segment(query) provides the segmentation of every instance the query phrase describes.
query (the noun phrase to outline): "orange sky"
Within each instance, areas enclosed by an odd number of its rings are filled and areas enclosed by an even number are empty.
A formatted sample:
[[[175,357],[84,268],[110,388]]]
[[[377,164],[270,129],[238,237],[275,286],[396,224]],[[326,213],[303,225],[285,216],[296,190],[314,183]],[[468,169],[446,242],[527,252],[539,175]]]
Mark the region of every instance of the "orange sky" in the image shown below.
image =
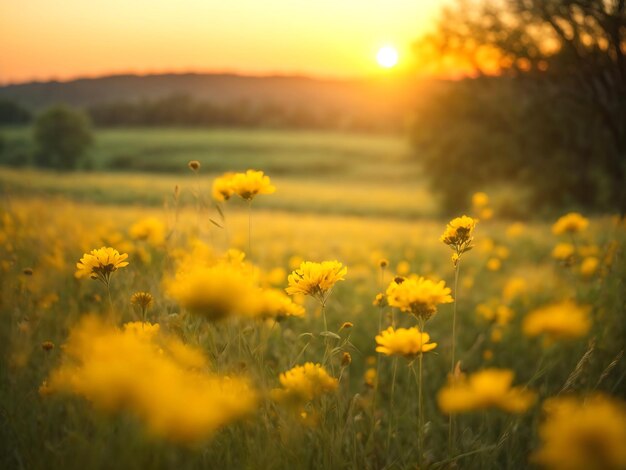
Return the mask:
[[[114,73],[151,73],[169,71],[224,71],[258,74],[307,74],[325,77],[351,77],[382,73],[375,60],[377,49],[387,43],[395,44],[400,54],[399,67],[406,66],[410,57],[410,44],[430,26],[443,0],[107,0],[28,0],[18,1],[0,0],[0,83],[92,76]]]

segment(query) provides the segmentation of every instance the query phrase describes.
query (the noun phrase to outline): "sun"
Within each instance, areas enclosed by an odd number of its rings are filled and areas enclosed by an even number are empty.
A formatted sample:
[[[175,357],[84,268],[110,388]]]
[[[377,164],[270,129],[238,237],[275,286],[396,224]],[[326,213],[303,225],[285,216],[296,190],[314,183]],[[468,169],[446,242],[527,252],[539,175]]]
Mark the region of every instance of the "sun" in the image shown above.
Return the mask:
[[[392,68],[397,64],[398,60],[398,51],[392,46],[388,45],[380,48],[376,56],[377,61],[380,66],[384,68]]]

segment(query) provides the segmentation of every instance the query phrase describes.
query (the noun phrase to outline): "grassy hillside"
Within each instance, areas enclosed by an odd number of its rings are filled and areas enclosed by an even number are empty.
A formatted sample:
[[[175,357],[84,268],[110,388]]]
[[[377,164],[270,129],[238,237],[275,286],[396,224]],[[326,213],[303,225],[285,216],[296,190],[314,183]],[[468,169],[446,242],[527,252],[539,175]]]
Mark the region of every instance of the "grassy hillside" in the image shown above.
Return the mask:
[[[399,137],[356,135],[314,132],[244,131],[214,131],[170,129],[148,130],[98,130],[91,157],[96,171],[61,174],[54,172],[5,168],[0,171],[0,185],[10,194],[63,195],[76,200],[104,203],[161,205],[177,184],[183,191],[183,203],[194,204],[193,189],[200,183],[208,188],[212,178],[226,171],[241,171],[251,168],[262,169],[280,184],[280,191],[273,197],[257,202],[263,207],[299,212],[325,212],[344,214],[407,217],[430,215],[436,211],[435,201],[425,188],[418,165],[410,155],[408,144]],[[34,150],[29,128],[4,128],[0,132],[5,141],[4,161],[26,159]],[[199,182],[187,167],[189,160],[198,160],[202,165]],[[208,208],[208,189],[201,194]]]

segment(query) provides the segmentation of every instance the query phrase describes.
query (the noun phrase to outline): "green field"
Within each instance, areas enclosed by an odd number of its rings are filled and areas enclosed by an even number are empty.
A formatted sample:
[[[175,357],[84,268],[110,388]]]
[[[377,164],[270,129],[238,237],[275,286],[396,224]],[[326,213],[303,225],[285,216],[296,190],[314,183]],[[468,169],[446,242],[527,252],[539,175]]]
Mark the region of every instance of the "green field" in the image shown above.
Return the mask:
[[[260,207],[298,212],[322,212],[338,214],[410,217],[433,215],[436,211],[436,203],[427,191],[418,164],[412,157],[408,143],[400,137],[273,131],[213,131],[170,129],[144,129],[140,130],[103,130],[97,132],[91,156],[96,171],[64,173],[31,169],[13,169],[6,167],[0,170],[0,185],[11,194],[45,195],[60,195],[81,201],[104,203],[161,205],[177,184],[184,190],[184,201],[192,203],[194,189],[201,183],[204,193],[200,195],[207,199],[211,179],[226,171],[243,171],[249,168],[262,169],[278,182],[280,189],[274,198],[258,201]],[[16,159],[8,155],[31,155],[34,150],[29,128],[5,128],[0,131],[5,140],[4,159]],[[199,179],[186,168],[189,160],[198,160],[202,165]]]
[[[0,468],[36,469],[164,469],[177,468],[260,469],[525,469],[531,466],[546,443],[542,432],[550,400],[574,396],[570,419],[555,424],[568,443],[585,437],[590,426],[593,445],[581,448],[601,469],[609,451],[622,447],[626,434],[624,337],[626,234],[624,220],[610,215],[583,218],[571,231],[554,231],[550,220],[514,221],[495,212],[472,228],[473,250],[463,253],[457,284],[450,249],[440,238],[447,225],[406,143],[400,138],[311,133],[153,129],[97,132],[93,156],[96,170],[65,173],[4,166],[0,167]],[[348,268],[344,279],[332,285],[323,304],[313,295],[288,297],[304,308],[302,316],[284,316],[262,301],[271,291],[285,301],[289,274],[305,261],[336,260]],[[429,321],[400,307],[372,304],[377,295],[419,277],[446,283],[455,302],[440,302]],[[269,174],[277,192],[257,196],[249,207],[237,194],[217,207],[211,197],[212,180],[223,172],[256,168]],[[438,346],[425,354],[376,351],[378,334],[389,327],[421,327]],[[78,261],[93,249],[105,246],[127,253],[129,264],[111,272],[110,285],[76,275]],[[327,391],[305,383],[292,403],[274,392],[284,386],[281,374],[307,362],[322,364],[333,385]],[[3,129],[5,152],[33,152],[28,129]],[[450,418],[438,399],[445,387],[468,388],[457,402],[467,407]],[[150,292],[154,301],[144,316],[130,301],[134,292]],[[227,410],[233,396],[247,398],[252,405],[240,413]],[[529,332],[525,325],[531,315],[540,315],[540,333]],[[224,396],[221,388],[243,381],[250,387]],[[532,397],[519,409],[510,408],[519,393]],[[195,158],[203,166],[196,176],[186,166]],[[467,214],[483,217],[492,202]],[[475,384],[470,377],[486,372],[493,375]],[[125,154],[133,168],[115,166]],[[453,381],[449,376],[454,361],[461,361]],[[97,269],[110,269],[108,256]],[[551,307],[556,320],[541,313]],[[85,318],[98,319],[86,329]],[[188,301],[200,298],[202,309]]]

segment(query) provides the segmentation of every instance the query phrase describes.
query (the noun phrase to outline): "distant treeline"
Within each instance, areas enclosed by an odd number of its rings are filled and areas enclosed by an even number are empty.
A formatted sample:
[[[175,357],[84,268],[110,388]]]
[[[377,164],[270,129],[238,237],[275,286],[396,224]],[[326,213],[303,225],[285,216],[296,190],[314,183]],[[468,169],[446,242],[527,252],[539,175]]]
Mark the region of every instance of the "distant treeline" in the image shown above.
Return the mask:
[[[89,106],[84,110],[96,127],[156,127],[163,126],[192,127],[229,127],[252,128],[307,129],[362,131],[393,131],[401,128],[402,120],[381,119],[377,116],[351,113],[349,109],[324,109],[293,105],[289,106],[270,103],[254,103],[243,101],[225,105],[198,100],[188,95],[173,95],[150,100],[106,102]],[[0,101],[0,124],[20,124],[30,122],[33,117],[30,112],[15,103],[8,101]]]

